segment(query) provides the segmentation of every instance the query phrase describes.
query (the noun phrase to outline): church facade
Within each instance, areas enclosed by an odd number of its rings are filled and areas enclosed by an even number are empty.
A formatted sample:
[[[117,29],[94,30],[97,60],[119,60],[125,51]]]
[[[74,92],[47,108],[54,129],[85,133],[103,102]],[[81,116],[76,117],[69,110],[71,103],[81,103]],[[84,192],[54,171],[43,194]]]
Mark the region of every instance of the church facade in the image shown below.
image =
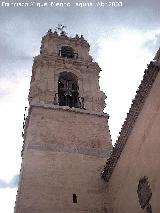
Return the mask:
[[[158,170],[160,163],[159,153],[160,147],[159,143],[160,127],[160,97],[159,52],[154,61],[149,64],[136,96],[122,128],[121,133],[115,146],[116,147],[112,147],[110,134],[108,124],[109,115],[103,112],[105,105],[105,94],[100,90],[99,83],[99,73],[101,70],[97,63],[93,62],[92,58],[89,54],[89,44],[84,38],[77,35],[73,38],[67,36],[62,29],[60,33],[49,31],[42,39],[41,43],[40,54],[34,58],[29,96],[29,103],[30,105],[24,128],[24,143],[22,153],[22,163],[17,197],[15,209],[15,213],[90,213],[94,212],[99,213],[158,212],[160,205],[158,201],[160,190],[159,172]]]

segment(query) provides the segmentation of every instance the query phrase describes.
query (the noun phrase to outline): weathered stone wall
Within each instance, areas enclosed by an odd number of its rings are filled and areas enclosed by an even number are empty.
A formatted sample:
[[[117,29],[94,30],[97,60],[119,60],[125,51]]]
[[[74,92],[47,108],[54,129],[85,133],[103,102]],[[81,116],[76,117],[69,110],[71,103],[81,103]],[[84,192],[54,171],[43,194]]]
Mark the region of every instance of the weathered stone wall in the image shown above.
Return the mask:
[[[137,192],[139,180],[145,176],[149,178],[148,179],[152,193],[152,196],[149,202],[152,208],[152,212],[155,213],[160,211],[160,204],[159,200],[160,194],[160,172],[159,168],[160,162],[160,73],[159,73],[151,89],[149,94],[146,99],[142,109],[139,115],[129,136],[125,146],[113,171],[108,183],[106,183],[106,197],[107,203],[110,196],[111,207],[106,205],[110,213],[127,213],[129,212],[134,213],[138,213],[147,212],[146,208],[142,209],[140,205],[138,196]],[[147,193],[143,193],[142,192],[144,199]]]
[[[32,106],[30,111],[28,123],[25,132],[25,148],[23,154],[23,162],[21,172],[21,179],[20,181],[16,207],[16,213],[61,213],[79,212],[83,213],[90,212],[104,212],[104,202],[105,184],[100,178],[100,173],[112,147],[107,121],[107,117],[103,115],[89,114],[85,111],[77,112],[71,109],[69,111],[61,108],[53,109],[41,106]],[[77,194],[77,203],[73,203],[73,194]]]

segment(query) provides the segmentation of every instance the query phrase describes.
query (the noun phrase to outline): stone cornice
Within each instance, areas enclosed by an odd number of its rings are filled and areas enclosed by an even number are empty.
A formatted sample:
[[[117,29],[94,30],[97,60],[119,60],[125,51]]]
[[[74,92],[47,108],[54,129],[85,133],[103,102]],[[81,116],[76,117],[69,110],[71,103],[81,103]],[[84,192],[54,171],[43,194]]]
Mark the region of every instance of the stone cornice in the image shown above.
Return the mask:
[[[70,64],[77,67],[82,67],[82,66],[86,67],[86,70],[89,71],[94,71],[99,73],[101,70],[101,69],[98,64],[98,63],[90,61],[86,61],[79,59],[70,59],[62,57],[55,55],[41,54],[34,57],[34,63],[32,68],[34,69],[38,66],[44,64],[46,64],[51,67],[59,66],[59,64]]]
[[[101,177],[107,182],[108,182],[120,157],[123,150],[125,146],[129,136],[133,128],[140,113],[142,109],[146,99],[158,74],[160,69],[157,63],[156,62],[152,62],[148,65],[148,69],[146,69],[142,80],[138,90],[137,90],[135,98],[132,103],[131,107],[122,127],[121,130],[120,136],[119,136],[114,148],[110,155],[109,159],[107,161],[103,171],[102,170]]]
[[[91,111],[78,108],[71,108],[67,106],[62,106],[50,104],[36,103],[31,103],[30,105],[30,109],[31,111],[32,107],[40,107],[46,109],[50,109],[64,111],[73,112],[83,114],[87,114],[101,117],[105,117],[109,118],[109,115],[107,113],[99,112]]]

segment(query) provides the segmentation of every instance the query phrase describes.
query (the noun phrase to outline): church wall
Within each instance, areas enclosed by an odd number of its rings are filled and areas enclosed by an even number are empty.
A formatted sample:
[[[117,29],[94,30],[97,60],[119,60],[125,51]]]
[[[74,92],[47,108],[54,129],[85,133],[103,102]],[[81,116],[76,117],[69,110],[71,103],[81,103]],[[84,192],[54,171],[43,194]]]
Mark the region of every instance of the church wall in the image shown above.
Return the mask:
[[[150,186],[152,192],[152,196],[150,202],[149,202],[152,207],[152,212],[155,213],[160,211],[160,204],[159,200],[160,196],[160,172],[159,168],[160,164],[160,75],[159,73],[147,98],[134,126],[117,164],[113,171],[112,175],[108,183],[106,183],[106,192],[105,199],[108,203],[108,196],[113,206],[106,206],[110,213],[140,213],[147,212],[146,210],[141,208],[140,205],[137,192],[139,180],[147,175]]]
[[[104,212],[104,201],[105,185],[100,178],[100,173],[112,147],[111,142],[107,128],[108,126],[106,117],[84,113],[75,112],[71,110],[69,111],[62,109],[50,109],[42,107],[32,107],[30,113],[28,125],[25,134],[25,149],[23,155],[23,164],[18,196],[16,213],[59,213],[64,212],[68,213],[72,212],[75,213],[79,212],[83,213],[90,212],[88,213],[95,212],[100,213]],[[73,203],[73,194],[77,194],[77,203]]]

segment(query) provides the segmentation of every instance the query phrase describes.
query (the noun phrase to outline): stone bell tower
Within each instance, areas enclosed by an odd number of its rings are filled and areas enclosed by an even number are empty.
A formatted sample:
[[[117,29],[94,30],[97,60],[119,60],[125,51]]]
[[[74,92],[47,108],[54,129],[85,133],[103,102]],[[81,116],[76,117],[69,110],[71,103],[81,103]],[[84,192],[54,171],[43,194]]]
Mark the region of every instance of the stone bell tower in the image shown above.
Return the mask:
[[[29,102],[30,106],[24,129],[24,145],[22,155],[22,166],[15,210],[15,213],[69,213],[104,212],[103,203],[103,182],[100,178],[100,173],[112,148],[108,125],[108,115],[103,112],[106,97],[99,87],[99,76],[100,68],[97,63],[92,62],[92,58],[89,54],[89,44],[84,38],[77,35],[73,38],[68,37],[63,30],[59,33],[50,31],[42,38],[40,54],[34,58],[34,62],[32,70],[32,76],[30,85]]]

